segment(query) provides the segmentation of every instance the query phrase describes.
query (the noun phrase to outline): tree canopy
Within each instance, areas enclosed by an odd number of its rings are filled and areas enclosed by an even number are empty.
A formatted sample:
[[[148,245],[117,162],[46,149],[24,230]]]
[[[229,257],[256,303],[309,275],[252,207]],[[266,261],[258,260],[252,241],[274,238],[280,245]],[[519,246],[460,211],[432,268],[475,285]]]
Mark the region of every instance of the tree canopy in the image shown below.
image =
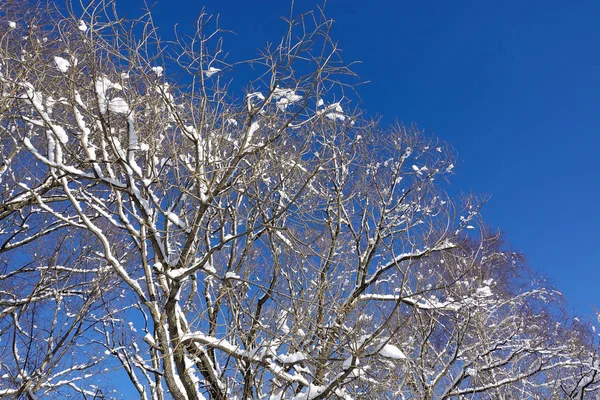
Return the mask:
[[[245,64],[228,60],[218,25],[207,15],[199,16],[194,36],[161,41],[150,13],[132,21],[118,16],[113,2],[99,1],[61,11],[52,5],[32,7],[7,0],[0,9],[0,396],[16,398],[124,398],[125,385],[142,399],[511,399],[590,398],[599,389],[597,337],[592,326],[569,318],[559,293],[527,270],[521,255],[508,250],[501,236],[482,221],[478,196],[455,197],[447,191],[457,155],[447,144],[408,125],[384,127],[357,108],[355,85],[359,82],[329,34],[333,22],[318,11],[297,16],[282,25],[284,36]],[[252,67],[253,79],[234,87],[231,79],[243,65]]]

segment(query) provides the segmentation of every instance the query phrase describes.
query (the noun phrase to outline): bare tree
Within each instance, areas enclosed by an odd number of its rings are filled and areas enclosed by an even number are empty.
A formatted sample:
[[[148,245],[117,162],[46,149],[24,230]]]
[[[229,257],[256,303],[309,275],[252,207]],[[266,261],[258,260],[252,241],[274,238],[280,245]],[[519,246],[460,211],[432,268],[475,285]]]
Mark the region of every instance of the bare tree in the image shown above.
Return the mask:
[[[0,256],[0,395],[18,398],[90,398],[109,391],[99,378],[102,372],[116,371],[128,380],[141,399],[161,399],[490,398],[580,398],[598,388],[597,351],[593,337],[559,318],[555,304],[557,293],[524,277],[519,257],[504,250],[497,236],[486,234],[475,198],[456,203],[444,191],[444,180],[453,172],[454,153],[448,146],[413,127],[395,126],[385,129],[351,107],[356,78],[328,34],[333,23],[320,13],[305,14],[287,21],[287,34],[250,63],[229,63],[222,48],[221,30],[209,16],[199,16],[195,36],[163,45],[149,13],[137,20],[120,19],[113,2],[95,2],[64,14],[48,6],[27,12],[15,2],[6,2],[0,11]],[[243,88],[230,86],[227,76],[250,64],[257,78]]]

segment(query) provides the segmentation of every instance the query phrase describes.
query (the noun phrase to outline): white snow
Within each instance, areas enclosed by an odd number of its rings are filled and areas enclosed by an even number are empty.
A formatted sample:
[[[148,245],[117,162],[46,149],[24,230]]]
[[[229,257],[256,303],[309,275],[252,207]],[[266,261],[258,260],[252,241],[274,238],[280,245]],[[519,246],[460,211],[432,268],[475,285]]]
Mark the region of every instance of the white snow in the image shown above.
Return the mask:
[[[122,114],[126,114],[129,112],[129,108],[127,103],[123,98],[119,97],[116,97],[109,101],[108,109],[112,112]]]
[[[12,21],[9,21],[9,26],[11,29],[15,29],[17,25],[16,22]]]
[[[277,101],[277,105],[278,109],[282,110],[282,111],[286,109],[288,105],[293,104],[299,101],[303,98],[301,95],[296,94],[294,90],[290,89],[285,89],[277,87],[273,90],[272,94],[272,98]]]
[[[259,100],[263,100],[265,99],[264,95],[260,92],[255,92],[247,94],[247,99],[258,98]]]
[[[477,289],[475,295],[477,297],[489,297],[493,295],[491,290],[489,286],[485,286]]]
[[[247,105],[248,111],[251,111],[254,106],[254,99],[258,99],[258,101],[264,101],[265,99],[264,95],[260,92],[254,92],[246,95]]]
[[[198,340],[205,344],[210,344],[218,348],[231,353],[236,353],[240,351],[239,347],[230,343],[229,341],[224,338],[219,339],[211,336],[208,336],[199,331],[184,334],[181,341],[192,340]]]
[[[167,212],[166,215],[169,220],[174,224],[182,228],[185,228],[185,224],[181,220],[178,215],[172,212]]]
[[[339,120],[344,121],[346,118],[346,116],[341,113],[337,112],[326,113],[326,117],[331,120]]]
[[[107,111],[106,96],[108,90],[111,89],[122,90],[122,86],[120,84],[111,82],[109,79],[103,76],[104,77],[98,78],[95,82],[95,88],[100,111],[103,115]]]
[[[224,279],[240,279],[239,275],[235,274],[235,273],[230,271],[226,273]]]
[[[71,65],[69,61],[61,57],[55,55],[54,60],[58,70],[63,73],[66,73]]]
[[[250,127],[248,132],[248,136],[246,142],[247,143],[249,143],[251,140],[254,134],[260,127],[260,126],[257,122],[253,122]]]
[[[283,309],[278,318],[278,320],[277,329],[281,331],[285,334],[287,334],[291,331],[287,323],[288,321],[288,312],[284,310]]]
[[[282,363],[286,364],[290,363],[294,363],[302,361],[306,359],[306,356],[301,352],[295,352],[295,353],[277,356]]]
[[[88,27],[84,20],[80,20],[78,25],[78,29],[83,32],[87,31],[88,29]]]
[[[428,168],[425,166],[424,166],[420,168],[418,166],[414,165],[412,165],[412,170],[415,171],[418,175],[422,175],[422,173],[428,171]]]
[[[282,400],[282,397],[284,393],[283,391],[279,391],[279,392],[274,393],[270,395],[268,400]]]
[[[217,272],[215,268],[210,264],[206,263],[208,264],[205,264],[204,269],[207,273],[214,274],[218,273]]]
[[[393,345],[389,344],[387,344],[383,346],[383,348],[378,353],[387,358],[396,359],[405,359],[407,358],[405,354],[397,347]]]
[[[209,67],[209,69],[203,71],[206,77],[209,78],[215,74],[221,71],[220,69],[212,67]]]
[[[128,146],[130,150],[140,150],[143,146],[148,147],[147,145],[139,143],[139,138],[137,133],[135,129],[135,123],[133,117],[133,111],[127,116],[128,130]]]
[[[164,68],[160,66],[155,66],[157,67],[152,67],[152,70],[157,76],[158,77],[162,76],[164,69]]]
[[[283,233],[278,230],[276,230],[275,233],[275,235],[281,239],[285,244],[291,248],[293,247],[292,243],[291,242]]]
[[[68,137],[66,132],[62,126],[56,125],[52,125],[53,130],[60,142],[64,144],[68,142]]]
[[[320,386],[309,384],[308,388],[303,392],[293,397],[291,400],[309,400],[313,399],[323,392],[326,388],[324,386]]]

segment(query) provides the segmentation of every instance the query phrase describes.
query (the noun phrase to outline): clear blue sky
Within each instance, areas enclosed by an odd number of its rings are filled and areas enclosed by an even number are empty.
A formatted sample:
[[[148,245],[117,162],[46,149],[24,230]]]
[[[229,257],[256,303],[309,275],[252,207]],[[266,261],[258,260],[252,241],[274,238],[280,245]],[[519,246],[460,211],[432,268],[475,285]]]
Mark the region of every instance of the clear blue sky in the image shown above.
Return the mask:
[[[355,69],[369,84],[361,87],[362,107],[374,114],[381,113],[388,124],[397,119],[407,123],[415,122],[423,129],[451,143],[459,153],[459,164],[453,184],[456,189],[492,195],[483,213],[487,222],[505,232],[513,249],[526,253],[531,269],[551,278],[577,312],[588,314],[592,303],[600,303],[600,228],[600,1],[435,1],[329,0],[325,13],[337,21],[332,34],[343,50],[345,61],[363,61]],[[277,17],[289,14],[289,2],[280,0],[264,1],[219,0],[206,3],[196,0],[158,0],[154,17],[167,37],[174,23],[179,22],[183,28],[190,27],[203,6],[209,13],[220,14],[220,26],[238,33],[225,36],[225,47],[230,53],[230,61],[251,57],[267,41],[276,41],[286,27]],[[137,15],[142,0],[121,1],[122,9]],[[318,2],[296,0],[298,11],[313,8]]]

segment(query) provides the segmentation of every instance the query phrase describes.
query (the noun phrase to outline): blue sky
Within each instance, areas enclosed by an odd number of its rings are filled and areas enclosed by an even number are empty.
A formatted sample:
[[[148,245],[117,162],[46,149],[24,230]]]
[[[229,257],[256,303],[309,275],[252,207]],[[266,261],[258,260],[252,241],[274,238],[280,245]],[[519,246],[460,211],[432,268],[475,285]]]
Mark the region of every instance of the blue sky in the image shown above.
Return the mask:
[[[459,153],[458,169],[453,181],[453,190],[492,195],[483,212],[487,223],[505,232],[512,248],[526,254],[531,269],[551,278],[577,312],[590,315],[592,303],[600,304],[596,295],[600,290],[600,159],[598,153],[600,146],[600,1],[435,1],[329,0],[325,8],[326,14],[337,21],[332,35],[340,44],[346,61],[362,61],[355,69],[368,84],[360,88],[363,109],[383,115],[385,124],[397,120],[412,123],[450,143]],[[286,28],[278,16],[289,15],[290,2],[222,0],[205,3],[195,0],[161,0],[156,4],[154,16],[164,35],[168,36],[177,21],[183,29],[191,26],[201,9],[220,16],[220,26],[238,33],[225,36],[225,47],[230,53],[230,61],[251,57],[268,41],[276,41]],[[137,15],[143,1],[129,0],[120,4],[124,11]],[[310,10],[320,3],[296,0],[297,11]]]

